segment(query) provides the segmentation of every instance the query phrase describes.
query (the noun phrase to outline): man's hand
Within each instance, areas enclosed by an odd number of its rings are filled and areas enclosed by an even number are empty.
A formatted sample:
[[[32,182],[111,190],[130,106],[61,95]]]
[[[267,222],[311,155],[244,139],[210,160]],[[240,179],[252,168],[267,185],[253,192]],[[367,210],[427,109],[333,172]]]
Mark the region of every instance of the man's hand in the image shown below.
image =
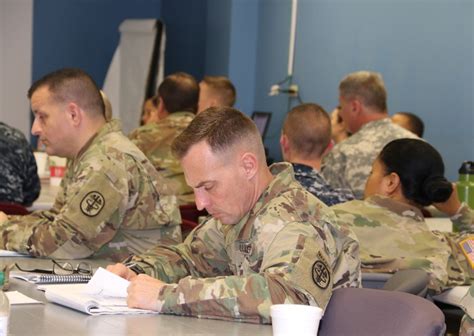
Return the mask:
[[[8,220],[8,217],[4,212],[0,211],[0,224]]]
[[[161,281],[144,274],[140,274],[133,279],[130,284],[128,288],[128,294],[127,303],[130,308],[136,308],[154,310],[158,310],[158,298],[161,288],[166,284]]]
[[[107,266],[107,270],[125,279],[130,281],[137,277],[137,274],[121,263],[116,263],[118,264]]]

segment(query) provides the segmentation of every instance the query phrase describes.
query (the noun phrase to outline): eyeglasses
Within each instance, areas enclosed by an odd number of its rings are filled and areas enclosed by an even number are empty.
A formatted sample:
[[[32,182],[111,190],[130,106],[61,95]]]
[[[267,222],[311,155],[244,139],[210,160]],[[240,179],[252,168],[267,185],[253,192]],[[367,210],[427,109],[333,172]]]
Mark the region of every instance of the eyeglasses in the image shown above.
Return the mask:
[[[15,265],[20,271],[27,272],[39,273],[61,275],[77,274],[86,275],[92,275],[92,269],[91,265],[85,262],[81,262],[74,267],[71,263],[68,262],[60,263],[54,260],[52,260],[53,265],[52,269],[24,269],[17,264],[19,263],[15,263]]]

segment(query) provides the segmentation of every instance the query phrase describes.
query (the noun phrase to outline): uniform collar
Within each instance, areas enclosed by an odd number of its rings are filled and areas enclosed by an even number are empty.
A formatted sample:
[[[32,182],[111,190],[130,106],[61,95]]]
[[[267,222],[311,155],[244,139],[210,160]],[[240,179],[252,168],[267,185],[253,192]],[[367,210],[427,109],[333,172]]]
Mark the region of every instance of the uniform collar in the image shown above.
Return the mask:
[[[107,134],[114,132],[120,132],[121,130],[121,123],[118,119],[114,119],[110,121],[104,124],[104,125],[99,131],[99,132],[94,134],[86,143],[81,149],[73,160],[75,161],[79,158],[93,145],[98,142]]]
[[[387,209],[399,215],[404,217],[408,217],[420,222],[424,221],[424,217],[420,209],[412,205],[397,201],[390,198],[378,195],[375,195],[370,197],[365,200],[369,203],[375,204],[379,206]]]

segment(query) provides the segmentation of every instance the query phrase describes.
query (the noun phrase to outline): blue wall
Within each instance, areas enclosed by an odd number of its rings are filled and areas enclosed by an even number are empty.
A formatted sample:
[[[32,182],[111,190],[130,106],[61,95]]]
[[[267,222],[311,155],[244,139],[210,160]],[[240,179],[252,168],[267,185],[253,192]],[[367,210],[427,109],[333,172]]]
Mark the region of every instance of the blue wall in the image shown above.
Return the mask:
[[[43,0],[34,2],[33,37],[33,81],[49,72],[64,67],[80,67],[93,76],[99,86],[102,86],[106,73],[119,40],[118,26],[125,18],[160,18],[161,10],[161,0],[133,0],[133,7],[128,0]]]
[[[337,104],[339,80],[347,73],[363,69],[378,71],[384,76],[389,95],[389,113],[401,110],[414,112],[424,119],[426,126],[425,138],[441,151],[447,165],[447,175],[452,179],[458,178],[456,171],[462,160],[474,158],[474,86],[474,25],[473,21],[474,3],[470,0],[299,0],[294,76],[293,81],[300,86],[302,100],[318,102],[329,111]],[[268,97],[270,86],[286,77],[291,4],[291,0],[133,0],[43,0],[34,2],[33,80],[59,67],[72,66],[81,67],[92,74],[101,86],[118,40],[118,26],[124,18],[158,17],[166,22],[168,29],[168,39],[165,72],[188,71],[199,79],[205,74],[216,75],[228,75],[237,87],[238,95],[237,107],[248,114],[255,110],[270,111],[274,113],[266,141],[271,156],[276,159],[281,158],[278,142],[281,124],[289,108],[298,102],[283,95]]]
[[[337,103],[339,82],[345,74],[362,69],[377,71],[383,75],[389,95],[388,103],[390,114],[401,110],[415,112],[426,122],[425,138],[441,152],[447,166],[447,176],[452,179],[457,179],[457,170],[463,160],[474,159],[474,87],[474,56],[473,52],[474,34],[473,14],[474,2],[467,0],[450,1],[446,0],[414,1],[392,0],[349,0],[343,1],[321,0],[299,0],[294,80],[300,87],[303,100],[318,102],[330,112]],[[275,140],[289,104],[295,104],[284,97],[268,97],[267,93],[271,84],[283,78],[286,72],[291,1],[261,0],[259,22],[257,80],[255,103],[257,109],[270,110],[278,114],[271,126],[271,137],[267,141],[273,157],[280,157],[278,144]]]

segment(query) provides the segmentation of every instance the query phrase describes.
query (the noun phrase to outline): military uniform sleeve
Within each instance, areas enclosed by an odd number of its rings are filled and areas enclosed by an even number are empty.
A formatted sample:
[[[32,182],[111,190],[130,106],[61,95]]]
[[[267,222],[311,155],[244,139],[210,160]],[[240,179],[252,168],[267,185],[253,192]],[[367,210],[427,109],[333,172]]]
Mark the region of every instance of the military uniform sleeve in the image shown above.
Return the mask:
[[[333,188],[338,188],[351,189],[349,184],[345,179],[346,162],[346,158],[344,154],[339,151],[337,144],[323,159],[322,165],[321,172],[324,177]]]
[[[224,239],[221,225],[215,220],[211,219],[196,228],[188,236],[183,243],[173,246],[158,246],[139,256],[136,256],[133,260],[148,274],[167,283],[175,283],[186,276],[203,277],[207,277],[231,273],[228,264],[228,258],[223,245]]]
[[[474,231],[474,210],[470,209],[470,208],[467,204],[463,203],[461,207],[455,215],[451,217],[451,219],[453,223],[453,228],[455,232],[470,231]]]
[[[241,276],[236,275],[201,278],[190,276],[181,279],[178,283],[165,285],[159,293],[158,308],[160,312],[173,314],[242,321],[256,323],[270,323],[270,305],[278,303],[292,303],[316,305],[324,308],[328,302],[332,291],[332,273],[325,238],[332,239],[325,234],[317,234],[312,226],[299,222],[294,222],[286,225],[275,237],[269,246],[265,247],[266,251],[259,270]]]
[[[112,181],[103,173],[92,171],[83,180],[68,185],[68,194],[63,206],[58,212],[40,212],[21,217],[13,217],[0,226],[3,234],[0,238],[0,248],[10,250],[29,253],[34,256],[47,256],[55,258],[85,258],[91,255],[103,245],[112,239],[118,228],[120,213],[120,204],[126,203]]]

